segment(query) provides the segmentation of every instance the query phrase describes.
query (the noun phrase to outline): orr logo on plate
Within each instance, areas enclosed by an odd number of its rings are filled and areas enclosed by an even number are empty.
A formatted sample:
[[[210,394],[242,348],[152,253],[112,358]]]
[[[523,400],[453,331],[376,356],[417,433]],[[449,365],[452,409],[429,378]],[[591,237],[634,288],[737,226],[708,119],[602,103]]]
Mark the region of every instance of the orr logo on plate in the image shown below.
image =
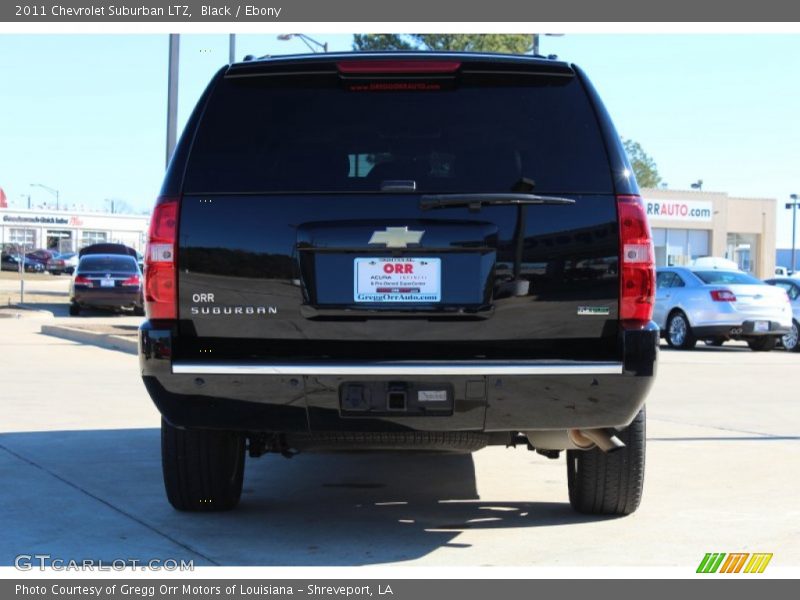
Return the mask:
[[[433,303],[441,301],[441,259],[425,257],[370,257],[354,259],[354,301],[361,303]]]

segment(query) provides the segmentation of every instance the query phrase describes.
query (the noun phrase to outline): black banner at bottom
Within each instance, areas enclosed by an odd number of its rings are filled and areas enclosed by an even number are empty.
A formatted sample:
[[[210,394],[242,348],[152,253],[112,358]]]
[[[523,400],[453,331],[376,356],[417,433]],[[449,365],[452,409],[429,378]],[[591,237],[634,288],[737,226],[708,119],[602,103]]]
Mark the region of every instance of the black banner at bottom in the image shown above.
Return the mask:
[[[7,600],[123,600],[142,599],[165,600],[286,600],[300,598],[313,598],[321,600],[494,600],[518,598],[570,598],[615,599],[646,596],[650,600],[661,598],[688,598],[724,594],[726,600],[751,599],[757,593],[759,598],[788,597],[789,586],[795,587],[795,582],[786,580],[725,577],[726,578],[682,580],[659,580],[644,579],[630,580],[480,579],[389,579],[297,580],[163,579],[122,580],[118,579],[79,580],[75,579],[0,580],[0,598]]]

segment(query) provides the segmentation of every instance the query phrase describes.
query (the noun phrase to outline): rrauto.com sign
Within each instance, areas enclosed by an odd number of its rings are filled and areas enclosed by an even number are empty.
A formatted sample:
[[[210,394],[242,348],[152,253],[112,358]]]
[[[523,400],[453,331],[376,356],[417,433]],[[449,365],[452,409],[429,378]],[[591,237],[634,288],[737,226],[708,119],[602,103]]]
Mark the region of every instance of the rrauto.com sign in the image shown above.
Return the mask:
[[[644,202],[647,215],[650,221],[658,221],[662,220],[679,221],[708,222],[712,221],[713,211],[713,204],[709,201],[693,201],[662,199],[655,200],[645,199]]]

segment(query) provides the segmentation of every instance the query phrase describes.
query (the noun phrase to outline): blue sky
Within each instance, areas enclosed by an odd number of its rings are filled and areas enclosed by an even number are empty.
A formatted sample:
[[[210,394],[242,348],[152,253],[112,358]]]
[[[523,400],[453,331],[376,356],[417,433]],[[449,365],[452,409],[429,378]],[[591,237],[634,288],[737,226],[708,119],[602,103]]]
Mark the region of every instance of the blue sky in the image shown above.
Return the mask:
[[[791,218],[783,207],[790,193],[800,193],[800,35],[684,34],[569,34],[562,37],[542,37],[541,51],[583,66],[601,94],[622,136],[637,140],[656,161],[662,177],[673,189],[687,189],[692,182],[702,178],[705,190],[727,192],[733,195],[770,197],[778,199],[778,247],[790,246]],[[26,206],[29,193],[34,205],[55,201],[44,189],[29,187],[32,182],[59,189],[61,204],[98,209],[109,199],[123,200],[137,210],[149,210],[163,176],[166,115],[167,36],[162,34],[132,35],[20,35],[0,34],[0,182],[13,206]],[[179,122],[181,127],[211,75],[229,59],[227,35],[181,35]],[[275,34],[237,35],[237,56],[304,52],[306,48],[300,40],[278,41]],[[351,35],[313,35],[332,50],[350,49]]]

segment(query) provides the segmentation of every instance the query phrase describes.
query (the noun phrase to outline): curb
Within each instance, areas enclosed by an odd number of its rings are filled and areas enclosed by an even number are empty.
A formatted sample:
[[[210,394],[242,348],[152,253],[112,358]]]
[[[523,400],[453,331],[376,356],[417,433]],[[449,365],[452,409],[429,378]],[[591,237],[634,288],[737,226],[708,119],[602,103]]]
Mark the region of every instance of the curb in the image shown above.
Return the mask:
[[[38,314],[44,316],[55,317],[55,314],[51,311],[43,309],[34,308],[29,306],[25,303],[17,303],[12,305],[13,307],[27,311],[30,313]]]
[[[110,350],[115,350],[135,355],[138,354],[138,342],[135,336],[132,340],[128,337],[115,335],[94,333],[90,331],[63,326],[55,325],[43,325],[40,330],[42,334],[48,335],[80,343],[93,345]]]
[[[0,305],[0,317],[15,318],[54,318],[55,314],[51,311],[32,307],[25,304],[14,303],[9,305],[4,304]]]

